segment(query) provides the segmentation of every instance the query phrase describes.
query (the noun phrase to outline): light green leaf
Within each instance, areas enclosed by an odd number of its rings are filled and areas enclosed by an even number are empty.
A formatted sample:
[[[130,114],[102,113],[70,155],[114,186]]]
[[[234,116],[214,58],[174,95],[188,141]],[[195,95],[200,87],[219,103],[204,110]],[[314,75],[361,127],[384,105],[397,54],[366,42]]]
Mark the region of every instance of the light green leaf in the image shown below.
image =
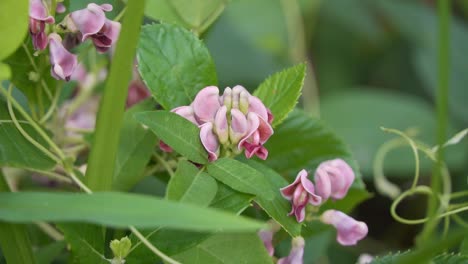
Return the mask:
[[[10,78],[11,76],[11,71],[8,65],[4,64],[0,62],[0,80],[5,80]]]
[[[167,189],[167,197],[169,200],[180,201],[186,203],[191,203],[203,206],[208,206],[216,195],[218,187],[216,181],[211,176],[206,173],[199,171],[194,165],[187,161],[180,161],[176,173],[170,180]]]
[[[217,78],[214,64],[208,51],[202,41],[197,38],[194,34],[183,28],[174,25],[166,24],[151,24],[143,27],[138,48],[137,55],[139,65],[138,69],[144,81],[154,97],[165,109],[169,110],[178,106],[190,104],[198,91],[207,86],[217,84]]]
[[[114,172],[113,189],[116,190],[126,191],[130,189],[144,177],[143,172],[157,144],[157,139],[154,134],[146,129],[137,121],[133,118],[135,113],[147,110],[151,110],[154,104],[151,100],[148,100],[131,108],[124,114],[119,145],[115,165]]]
[[[165,111],[154,111],[152,112],[145,112],[136,114],[135,119],[147,126],[163,141],[176,151],[190,160],[200,164],[206,163],[208,155],[201,142],[199,136],[199,128],[188,120],[174,113]]]
[[[255,263],[273,263],[271,258],[266,251],[265,247],[257,234],[217,234],[191,249],[171,257],[183,263],[200,264],[204,264],[208,263],[213,264],[222,264]]]
[[[200,34],[204,32],[215,20],[222,12],[227,4],[230,0],[197,0],[193,1],[187,0],[154,0],[148,2],[145,10],[145,14],[150,17],[161,21],[173,23],[183,26]]]
[[[14,52],[16,48],[20,45],[26,34],[27,33],[29,17],[29,1],[25,0],[2,0],[0,3],[0,25],[3,25],[0,28],[0,35],[2,36],[2,40],[0,43],[0,60],[2,60]]]
[[[254,95],[260,98],[263,102],[271,111],[274,117],[273,126],[280,124],[294,108],[298,101],[304,81],[306,72],[306,65],[303,63],[274,74],[261,83],[255,92]]]
[[[293,237],[299,236],[301,233],[301,224],[297,222],[293,216],[288,216],[288,214],[291,210],[291,206],[290,202],[283,197],[280,192],[280,188],[290,185],[282,176],[278,174],[273,170],[266,166],[258,162],[251,160],[247,160],[246,163],[253,168],[262,173],[269,182],[270,183],[263,188],[268,188],[272,190],[274,194],[274,199],[271,200],[263,199],[260,197],[256,197],[255,200],[260,206]]]
[[[269,152],[269,156],[265,163],[280,174],[287,173],[290,177],[291,182],[300,170],[304,169],[312,171],[323,161],[337,158],[341,158],[347,161],[351,166],[357,176],[355,183],[356,186],[363,186],[357,164],[351,155],[350,151],[343,141],[334,134],[334,132],[327,127],[320,121],[311,117],[303,111],[295,110],[288,117],[281,125],[276,128],[273,135],[265,145]]]
[[[253,194],[264,199],[270,200],[274,198],[274,192],[269,188],[264,187],[270,185],[264,175],[247,165],[234,159],[225,158],[221,158],[212,163],[209,163],[207,167],[208,173],[218,180],[235,190],[246,193]]]
[[[0,201],[0,219],[13,222],[29,222],[40,221],[63,222],[88,222],[117,227],[125,227],[131,225],[142,228],[149,228],[161,226],[178,229],[200,231],[241,231],[254,230],[262,227],[262,223],[216,210],[187,204],[179,203],[141,195],[107,192],[91,194],[26,192],[24,193],[0,193]]]
[[[431,145],[436,138],[435,134],[436,128],[435,113],[429,104],[418,98],[393,92],[373,91],[377,89],[359,89],[359,92],[349,92],[329,97],[324,97],[321,103],[321,116],[334,130],[340,136],[350,145],[354,155],[365,175],[372,176],[372,166],[377,151],[381,145],[396,137],[390,134],[384,133],[380,128],[381,126],[403,130],[411,128],[417,129],[419,132],[416,138]],[[414,171],[414,161],[411,150],[408,146],[403,146],[389,153],[385,162],[385,172],[391,175],[404,175],[413,176],[410,172]],[[448,165],[452,168],[460,168],[465,164],[464,149],[456,147],[446,148]],[[423,171],[430,171],[432,167],[430,160],[422,158],[421,163]]]

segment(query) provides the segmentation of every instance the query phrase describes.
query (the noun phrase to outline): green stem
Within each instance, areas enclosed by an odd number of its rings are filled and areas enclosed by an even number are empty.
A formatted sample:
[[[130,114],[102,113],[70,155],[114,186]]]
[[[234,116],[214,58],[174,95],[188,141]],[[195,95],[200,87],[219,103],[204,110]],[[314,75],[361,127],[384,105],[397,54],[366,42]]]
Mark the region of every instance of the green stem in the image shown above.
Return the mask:
[[[442,147],[447,137],[448,105],[448,96],[450,72],[450,23],[451,18],[450,9],[451,5],[449,0],[438,0],[437,4],[438,18],[438,76],[437,99],[437,144]],[[427,213],[430,219],[425,225],[418,239],[418,245],[421,246],[429,241],[438,223],[436,215],[437,207],[437,199],[434,198],[429,200]],[[436,154],[437,160],[436,164],[433,169],[431,180],[431,187],[436,197],[441,190],[441,169],[443,168],[444,160],[444,148],[439,148]]]
[[[170,176],[172,178],[174,175],[175,174],[172,168],[168,163],[166,160],[165,160],[160,156],[156,153],[153,154],[153,155],[156,159],[166,170]]]
[[[125,102],[128,90],[128,84],[131,77],[134,58],[144,11],[145,1],[141,0],[139,1],[128,1],[122,28],[111,67],[110,72],[104,91],[97,118],[95,134],[93,143],[89,157],[86,178],[87,183],[90,188],[96,191],[112,190],[113,175],[120,134],[120,130],[125,107]]]

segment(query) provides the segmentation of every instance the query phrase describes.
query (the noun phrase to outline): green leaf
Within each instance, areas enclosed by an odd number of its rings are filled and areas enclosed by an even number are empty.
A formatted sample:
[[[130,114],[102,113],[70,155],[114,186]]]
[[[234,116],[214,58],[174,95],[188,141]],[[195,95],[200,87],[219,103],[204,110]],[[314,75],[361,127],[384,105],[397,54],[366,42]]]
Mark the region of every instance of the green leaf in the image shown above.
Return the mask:
[[[136,114],[135,119],[147,126],[163,141],[176,151],[190,160],[200,164],[206,163],[208,155],[201,142],[199,136],[199,128],[188,120],[174,113],[165,111],[154,111],[152,112],[145,112]]]
[[[142,228],[149,228],[161,226],[178,229],[200,231],[227,231],[254,230],[263,226],[259,222],[215,210],[187,204],[179,203],[141,195],[118,193],[95,193],[91,195],[87,194],[63,193],[48,193],[28,192],[26,193],[0,193],[0,201],[0,219],[5,221],[18,222],[48,221],[57,222],[88,222],[117,227],[125,227],[131,225]]]
[[[208,206],[216,195],[218,187],[216,181],[211,176],[206,173],[199,171],[194,165],[187,161],[180,161],[176,172],[169,182],[167,189],[167,198],[171,200],[195,204],[202,206]]]
[[[269,184],[264,186],[263,188],[271,189],[274,194],[274,199],[270,200],[264,199],[261,197],[256,197],[255,200],[261,207],[293,237],[299,236],[301,233],[301,224],[297,222],[295,218],[291,216],[288,216],[288,214],[291,210],[291,205],[289,201],[284,198],[281,194],[279,189],[288,185],[289,183],[280,175],[273,170],[266,166],[258,162],[251,160],[247,160],[246,163],[250,166],[263,174],[265,178],[269,181]]]
[[[134,113],[152,109],[154,103],[150,100],[148,100],[131,108],[124,114],[119,145],[115,165],[114,172],[113,189],[116,190],[127,191],[130,189],[144,177],[143,172],[155,148],[157,141],[157,139],[154,134],[146,129],[144,129],[140,123],[134,119]]]
[[[450,254],[444,253],[433,258],[431,262],[431,263],[438,264],[460,264],[467,263],[468,261],[468,257],[467,255],[455,254],[454,253]],[[403,257],[407,255],[411,254],[411,251],[404,251],[406,252],[384,255],[386,256],[377,257],[370,263],[373,264],[394,264],[398,263],[402,256]]]
[[[194,1],[182,0],[155,0],[148,3],[145,10],[145,14],[150,17],[161,21],[173,23],[183,26],[200,34],[204,32],[215,20],[222,12],[227,4],[230,0],[198,0]]]
[[[239,192],[224,184],[218,181],[218,190],[210,206],[211,207],[237,213],[238,214],[242,211],[249,206],[254,197],[253,195]]]
[[[5,166],[23,168],[29,168],[41,170],[49,170],[55,166],[55,162],[34,146],[19,132],[14,124],[10,119],[6,103],[3,98],[0,97],[0,166]],[[19,120],[20,124],[26,132],[35,140],[44,146],[46,145],[44,141],[32,127],[23,120]]]
[[[295,107],[301,94],[301,90],[304,82],[306,71],[306,65],[303,63],[274,74],[261,83],[255,92],[254,95],[260,98],[263,102],[271,111],[274,117],[273,126],[280,124]]]
[[[35,253],[35,254],[38,264],[48,264],[53,263],[54,259],[56,259],[59,254],[64,250],[66,246],[66,242],[64,241],[56,241],[49,244],[38,249]]]
[[[27,33],[29,17],[29,1],[25,0],[15,1],[17,0],[2,0],[0,3],[0,25],[3,25],[0,29],[0,35],[3,36],[0,45],[0,60],[2,60],[11,54],[21,43]]]
[[[97,226],[88,224],[61,223],[56,226],[63,232],[65,240],[70,246],[72,263],[97,263],[102,264],[107,263],[102,257],[104,254],[104,229]]]
[[[434,142],[436,135],[435,113],[429,104],[418,98],[393,92],[375,91],[377,89],[359,89],[358,92],[348,92],[329,97],[324,97],[321,103],[321,116],[350,146],[365,175],[372,176],[374,158],[378,149],[387,141],[396,137],[380,130],[381,126],[403,130],[410,128],[416,128],[419,132],[417,138],[428,144]],[[408,146],[404,146],[389,153],[385,161],[385,171],[390,175],[406,175],[411,176],[414,169],[414,159],[411,150]],[[446,149],[448,153],[447,160],[449,167],[456,169],[464,165],[466,160],[463,148],[451,147]],[[421,159],[422,170],[428,172],[432,169],[432,163],[427,159]]]
[[[209,163],[207,167],[208,173],[218,180],[235,190],[246,193],[253,194],[264,199],[269,200],[274,199],[274,192],[269,188],[264,188],[269,184],[264,175],[247,165],[234,159],[225,158],[221,158],[212,163]]]
[[[206,263],[215,264],[222,264],[253,263],[273,263],[271,258],[266,251],[265,247],[257,234],[217,234],[191,249],[171,257],[183,263],[204,264]]]
[[[194,34],[183,28],[174,25],[166,24],[151,24],[143,27],[138,48],[137,56],[139,65],[138,69],[144,81],[155,99],[167,110],[183,105],[188,105],[194,98],[198,91],[207,86],[217,84],[217,78],[214,64],[208,51],[202,41],[197,38]]]
[[[288,117],[281,125],[276,128],[274,133],[265,146],[269,150],[269,155],[266,164],[273,169],[281,174],[286,173],[293,179],[301,169],[305,169],[311,171],[317,167],[320,162],[331,159],[341,158],[347,161],[351,166],[357,176],[355,184],[362,187],[363,185],[357,165],[345,143],[320,121],[311,117],[303,111],[295,110]]]
[[[36,259],[34,257],[30,240],[27,230],[27,226],[20,224],[14,224],[0,221],[0,241],[1,251],[5,258],[8,263],[30,263],[32,264],[36,263]],[[0,192],[9,192],[10,190],[5,180],[2,170],[0,168]]]
[[[10,78],[11,76],[11,70],[8,65],[4,64],[0,62],[0,80],[5,80]]]
[[[88,160],[88,167],[86,173],[86,182],[89,188],[94,191],[112,190],[115,164],[117,155],[121,124],[123,118],[129,82],[131,77],[137,43],[146,0],[139,1],[129,1],[127,7],[112,62],[96,121],[96,128],[92,148]]]

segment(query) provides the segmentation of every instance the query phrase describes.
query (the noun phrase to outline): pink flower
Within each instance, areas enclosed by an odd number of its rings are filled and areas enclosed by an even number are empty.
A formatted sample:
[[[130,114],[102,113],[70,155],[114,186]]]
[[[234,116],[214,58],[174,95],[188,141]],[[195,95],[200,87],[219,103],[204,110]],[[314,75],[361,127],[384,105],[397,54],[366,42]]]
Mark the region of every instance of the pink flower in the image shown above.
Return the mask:
[[[303,258],[305,242],[303,238],[301,237],[294,237],[292,241],[292,246],[290,252],[290,253],[287,257],[281,258],[278,260],[277,264],[302,264],[303,262]]]
[[[77,56],[69,52],[63,47],[60,36],[55,33],[51,33],[49,36],[50,46],[50,61],[52,66],[51,69],[51,75],[56,79],[60,79],[64,80],[69,81],[72,74],[77,64]]]
[[[45,24],[53,24],[55,21],[53,17],[49,15],[47,10],[44,4],[41,0],[30,0],[29,19],[29,29],[33,42],[33,46],[35,50],[44,50],[47,46],[48,42],[46,33],[45,32]]]
[[[317,194],[322,197],[323,200],[327,200],[330,196],[334,199],[340,199],[344,198],[353,182],[355,177],[354,173],[352,169],[344,160],[340,159],[335,159],[333,160],[325,161],[320,164],[315,173],[315,179]]]
[[[91,38],[96,48],[99,52],[106,52],[117,40],[121,27],[120,23],[107,19],[104,12],[112,11],[112,5],[106,4],[98,5],[94,3],[89,3],[87,8],[75,11],[71,13],[66,21],[67,26],[70,30],[81,32],[82,36],[81,42],[87,40],[85,39]]]
[[[289,215],[295,215],[297,222],[303,222],[305,217],[305,208],[308,203],[316,206],[320,205],[322,200],[321,197],[315,194],[314,186],[312,182],[307,178],[308,174],[305,170],[301,170],[298,174],[294,182],[287,186],[280,189],[281,193],[286,199],[291,201],[292,205],[292,209]]]
[[[347,215],[342,212],[335,210],[327,210],[322,214],[320,219],[323,223],[333,225],[337,230],[337,240],[340,244],[345,246],[354,245],[360,240],[364,238],[368,234],[368,229],[367,225],[363,222],[357,221],[351,217]]]
[[[268,151],[262,146],[274,132],[271,126],[272,116],[270,112],[257,97],[253,96],[243,87],[238,85],[233,88],[226,88],[222,96],[220,96],[218,87],[214,86],[209,86],[199,91],[191,105],[178,107],[171,110],[190,121],[201,128],[200,138],[202,143],[209,154],[209,161],[217,160],[222,147],[233,153],[240,153],[244,148],[246,157],[250,158],[255,155],[262,159],[267,159]]]
[[[144,83],[139,79],[135,79],[130,82],[130,83],[128,91],[128,95],[126,101],[126,107],[128,108],[151,96],[150,92],[149,91],[146,87]]]
[[[273,256],[274,252],[273,239],[274,231],[269,229],[263,229],[259,231],[258,234],[261,240],[262,240],[267,251],[270,256]]]

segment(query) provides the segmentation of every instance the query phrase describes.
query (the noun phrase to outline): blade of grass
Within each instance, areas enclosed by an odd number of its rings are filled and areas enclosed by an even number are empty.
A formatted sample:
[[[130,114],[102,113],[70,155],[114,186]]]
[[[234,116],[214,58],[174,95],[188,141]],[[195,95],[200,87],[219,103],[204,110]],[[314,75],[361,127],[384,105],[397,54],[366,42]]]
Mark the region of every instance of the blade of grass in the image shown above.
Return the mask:
[[[104,191],[112,189],[113,174],[118,146],[121,125],[125,107],[125,102],[128,90],[128,84],[131,77],[134,58],[144,11],[145,0],[128,1],[126,13],[124,16],[123,23],[109,75],[104,91],[102,101],[99,109],[94,140],[88,162],[88,167],[86,175],[86,182],[88,187],[94,191]]]

